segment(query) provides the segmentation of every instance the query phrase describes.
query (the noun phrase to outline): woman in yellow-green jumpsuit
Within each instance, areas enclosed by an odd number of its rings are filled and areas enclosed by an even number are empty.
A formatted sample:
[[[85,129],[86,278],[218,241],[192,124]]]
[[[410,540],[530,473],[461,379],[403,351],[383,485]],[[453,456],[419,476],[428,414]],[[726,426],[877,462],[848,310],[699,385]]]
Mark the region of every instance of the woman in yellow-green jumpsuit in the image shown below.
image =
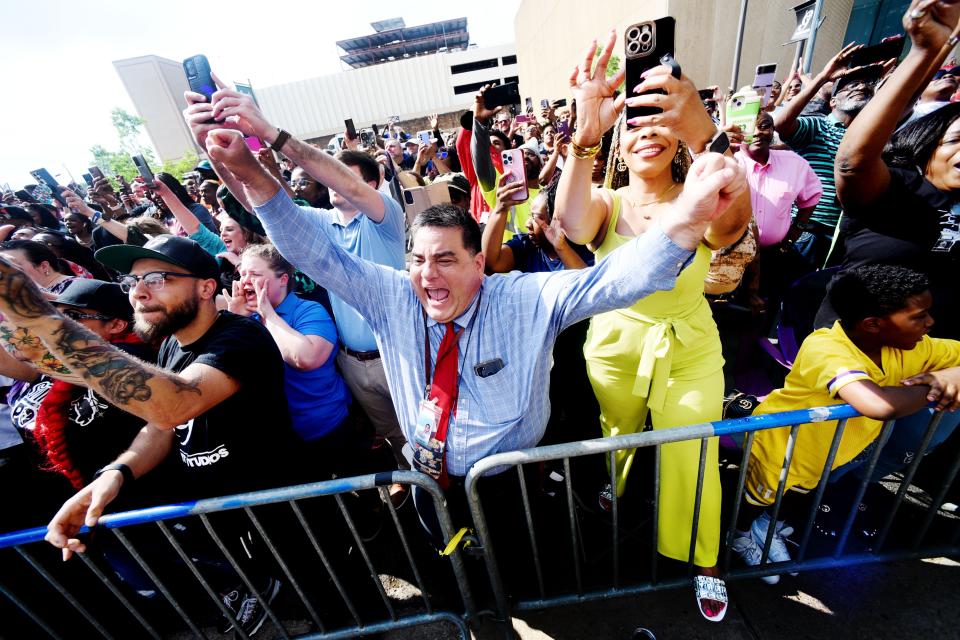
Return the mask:
[[[672,77],[670,69],[664,65],[648,73],[639,91],[628,86],[629,96],[654,88],[666,93],[627,98],[626,104],[637,107],[656,106],[656,115],[631,114],[632,120],[622,115],[625,100],[613,96],[623,77],[618,73],[607,79],[605,70],[616,39],[612,33],[592,73],[596,43],[592,43],[569,83],[576,102],[576,127],[562,172],[556,199],[555,217],[571,241],[591,246],[598,260],[669,215],[683,188],[691,152],[703,153],[716,140],[717,130],[688,79]],[[589,376],[601,408],[601,420],[604,436],[642,431],[648,411],[655,430],[720,419],[723,393],[722,358],[719,336],[703,294],[703,282],[709,267],[710,249],[735,243],[741,236],[750,218],[749,194],[745,188],[730,189],[724,212],[712,222],[692,261],[680,272],[674,290],[655,293],[629,308],[593,317],[584,350]],[[682,561],[688,560],[699,463],[700,441],[665,444],[661,450],[658,550],[662,555]],[[715,567],[719,548],[721,495],[716,438],[709,441],[694,560],[700,575],[695,582],[700,610],[709,620],[721,620],[726,610],[726,594]],[[614,124],[604,189],[591,189],[591,171],[603,136]],[[617,458],[617,491],[622,493],[634,452],[624,451]],[[731,158],[710,157],[709,163],[737,167]],[[742,172],[732,168],[730,174],[742,188]]]
[[[641,431],[650,411],[654,430],[721,419],[723,388],[721,345],[711,311],[703,295],[703,282],[710,264],[710,250],[701,243],[691,264],[682,271],[673,290],[657,292],[629,307],[593,317],[584,350],[589,377],[601,409],[601,426],[604,436],[628,434]],[[696,440],[662,445],[661,452],[658,551],[669,558],[687,561],[699,463],[700,441]],[[701,567],[715,566],[719,547],[721,494],[718,469],[716,437],[709,441],[694,562]],[[615,232],[620,213],[622,197],[610,190],[613,208],[605,237],[595,253],[598,261],[631,238]],[[617,451],[617,495],[622,495],[636,450]]]

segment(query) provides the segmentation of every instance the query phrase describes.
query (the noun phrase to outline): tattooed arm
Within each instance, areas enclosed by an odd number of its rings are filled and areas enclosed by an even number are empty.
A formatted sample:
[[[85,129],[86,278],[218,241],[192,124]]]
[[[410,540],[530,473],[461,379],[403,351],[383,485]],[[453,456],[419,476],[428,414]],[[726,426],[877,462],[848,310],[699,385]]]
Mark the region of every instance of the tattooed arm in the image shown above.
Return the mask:
[[[221,402],[239,390],[240,383],[214,367],[194,363],[177,375],[148,364],[116,348],[79,324],[62,316],[44,297],[38,288],[27,276],[4,260],[0,259],[0,310],[8,322],[40,339],[52,355],[80,380],[80,384],[92,388],[108,401],[128,412],[142,418],[159,429],[172,429]]]

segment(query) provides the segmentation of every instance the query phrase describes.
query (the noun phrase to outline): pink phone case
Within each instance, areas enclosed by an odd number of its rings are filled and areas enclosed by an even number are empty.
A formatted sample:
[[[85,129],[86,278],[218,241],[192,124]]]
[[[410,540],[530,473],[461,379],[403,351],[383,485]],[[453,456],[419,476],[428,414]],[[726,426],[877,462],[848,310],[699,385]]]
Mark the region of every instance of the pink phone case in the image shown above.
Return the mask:
[[[512,200],[521,201],[528,199],[528,192],[526,186],[527,180],[523,155],[523,151],[519,149],[510,149],[502,152],[502,160],[505,173],[509,169],[510,173],[507,179],[508,184],[519,182],[525,186],[523,188],[512,196]]]

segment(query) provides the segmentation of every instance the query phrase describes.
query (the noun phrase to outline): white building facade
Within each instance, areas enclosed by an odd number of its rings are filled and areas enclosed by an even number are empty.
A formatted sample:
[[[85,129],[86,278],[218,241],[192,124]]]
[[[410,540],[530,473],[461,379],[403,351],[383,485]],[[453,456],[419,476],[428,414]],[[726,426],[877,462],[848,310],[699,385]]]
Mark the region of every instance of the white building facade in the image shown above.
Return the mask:
[[[316,138],[342,132],[345,119],[352,118],[357,128],[365,128],[374,123],[383,125],[387,117],[395,115],[405,120],[467,108],[472,105],[474,93],[484,84],[517,81],[516,46],[510,44],[413,57],[271,87],[253,87],[257,100],[266,117],[302,139]]]

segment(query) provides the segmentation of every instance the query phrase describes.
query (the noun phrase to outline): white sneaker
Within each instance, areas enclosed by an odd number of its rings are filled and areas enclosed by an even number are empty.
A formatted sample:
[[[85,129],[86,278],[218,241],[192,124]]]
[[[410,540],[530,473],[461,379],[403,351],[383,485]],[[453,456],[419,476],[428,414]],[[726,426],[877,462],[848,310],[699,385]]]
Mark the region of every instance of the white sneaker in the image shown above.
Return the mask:
[[[754,540],[752,535],[736,536],[731,543],[731,549],[739,555],[748,566],[759,566],[762,554],[761,549]],[[779,583],[779,575],[771,575],[760,578],[766,583],[772,585]]]
[[[768,561],[772,563],[786,562],[790,562],[792,559],[787,549],[782,533],[784,526],[779,522],[772,538],[770,549],[768,553]],[[770,519],[769,514],[765,513],[753,522],[751,528],[751,535],[760,550],[762,556],[762,550],[766,540],[767,531],[770,523]],[[795,572],[790,572],[791,576],[799,575]]]

